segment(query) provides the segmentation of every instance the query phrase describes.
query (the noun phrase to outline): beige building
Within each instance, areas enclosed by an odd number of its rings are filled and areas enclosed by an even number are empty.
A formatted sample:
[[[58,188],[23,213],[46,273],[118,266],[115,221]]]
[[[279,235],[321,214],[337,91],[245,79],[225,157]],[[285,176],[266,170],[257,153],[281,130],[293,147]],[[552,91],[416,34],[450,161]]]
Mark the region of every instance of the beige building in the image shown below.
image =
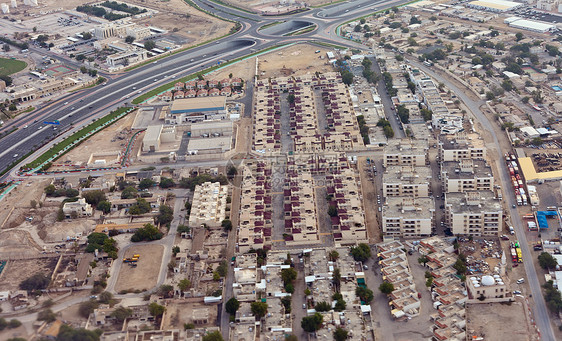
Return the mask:
[[[316,206],[314,191],[314,184],[312,176],[309,172],[303,172],[293,179],[288,179],[284,191],[285,232],[292,236],[292,240],[287,241],[287,245],[306,245],[320,243],[320,241],[317,221]]]
[[[500,275],[485,275],[483,276],[475,276],[467,277],[466,282],[466,286],[468,293],[468,298],[472,300],[472,303],[490,303],[489,299],[496,299],[493,301],[497,302],[497,299],[504,299],[507,301],[511,299],[511,294],[507,286]],[[487,298],[489,302],[486,302]]]
[[[221,186],[219,182],[206,182],[195,187],[191,210],[189,218],[189,226],[194,227],[204,224],[208,225],[210,227],[220,226],[222,221],[226,218],[226,211],[228,192],[228,186],[225,185]]]
[[[440,162],[457,161],[464,159],[486,159],[486,150],[482,141],[477,135],[473,136],[469,136],[461,133],[451,136],[444,136],[439,144]]]
[[[395,139],[396,140],[389,140],[387,145],[384,150],[384,154],[383,165],[385,168],[391,166],[424,166],[429,164],[428,153],[428,145],[426,140]]]
[[[449,161],[441,163],[441,174],[444,193],[448,193],[472,191],[493,191],[494,179],[491,168],[485,160],[471,159],[463,159],[458,161]]]
[[[451,229],[453,234],[458,235],[489,236],[497,236],[500,232],[502,228],[502,216],[503,212],[500,200],[496,198],[493,192],[489,191],[480,191],[478,192],[452,193],[446,194],[445,203],[445,217],[446,223]]]
[[[434,221],[435,202],[432,198],[393,197],[387,197],[385,205],[382,208],[382,230],[385,235],[397,237],[415,237],[428,236],[431,234]]]
[[[390,166],[385,169],[385,173],[383,175],[383,197],[385,198],[389,197],[404,196],[412,197],[416,198],[421,197],[428,197],[430,193],[431,169],[427,167],[399,166]]]
[[[63,212],[66,218],[72,218],[73,216],[80,217],[92,216],[93,212],[92,206],[86,202],[85,198],[81,198],[75,202],[66,202],[63,206]]]
[[[143,139],[142,146],[142,150],[144,153],[153,152],[157,152],[161,151],[161,145],[164,143],[172,143],[176,141],[176,126],[153,125],[155,126],[148,126]]]

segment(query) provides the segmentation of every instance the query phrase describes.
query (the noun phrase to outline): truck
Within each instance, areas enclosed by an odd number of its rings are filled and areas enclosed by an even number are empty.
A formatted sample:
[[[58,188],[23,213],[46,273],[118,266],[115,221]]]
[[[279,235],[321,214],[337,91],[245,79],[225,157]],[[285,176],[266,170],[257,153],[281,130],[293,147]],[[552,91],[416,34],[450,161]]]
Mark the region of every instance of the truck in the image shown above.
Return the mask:
[[[513,226],[509,226],[508,228],[511,235],[514,235],[514,230]]]
[[[510,176],[514,176],[515,175],[514,168],[510,166],[508,167],[510,175]]]
[[[515,263],[516,263],[518,259],[517,258],[517,254],[515,248],[511,248],[510,250],[511,250],[512,261]]]
[[[522,204],[522,200],[521,195],[517,195],[516,198],[517,198],[517,202],[518,206],[521,206]]]
[[[524,194],[521,195],[522,199],[522,205],[526,205],[524,206],[528,205],[528,203],[527,196]]]

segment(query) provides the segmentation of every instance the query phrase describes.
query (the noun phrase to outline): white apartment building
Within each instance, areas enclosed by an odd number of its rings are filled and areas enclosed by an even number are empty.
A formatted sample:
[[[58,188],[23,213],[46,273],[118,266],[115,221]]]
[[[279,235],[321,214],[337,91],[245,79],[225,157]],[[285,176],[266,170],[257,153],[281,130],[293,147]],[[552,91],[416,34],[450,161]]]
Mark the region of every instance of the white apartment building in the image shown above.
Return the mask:
[[[226,217],[226,211],[228,192],[228,186],[221,186],[219,182],[206,182],[195,187],[191,211],[189,218],[189,226],[195,227],[204,224],[211,226],[220,226],[222,222]]]
[[[416,237],[427,236],[431,235],[434,218],[435,204],[432,198],[393,197],[387,197],[386,202],[382,209],[382,230],[385,235],[397,237]]]
[[[476,135],[472,136],[468,136],[465,134],[460,133],[452,136],[443,137],[439,145],[439,154],[441,162],[454,161],[458,161],[464,159],[485,159],[486,155],[486,150],[483,141]]]
[[[446,194],[445,203],[445,217],[446,223],[451,229],[453,234],[458,235],[489,236],[497,236],[500,232],[502,228],[503,213],[500,199],[496,198],[492,191],[477,191],[479,192],[451,193]]]
[[[385,168],[391,166],[424,166],[429,164],[428,153],[428,144],[427,140],[421,140],[399,139],[395,140],[390,140],[385,148],[384,153],[383,165]]]
[[[92,206],[86,202],[85,198],[81,198],[75,202],[66,202],[63,206],[63,212],[66,218],[71,218],[74,216],[79,217],[92,216],[93,210]]]
[[[428,197],[430,193],[431,169],[428,167],[398,166],[390,166],[385,169],[385,173],[383,175],[383,197],[409,196],[414,198],[423,197]]]
[[[494,179],[491,168],[485,160],[462,159],[458,161],[449,161],[441,163],[441,174],[444,193],[449,193],[473,191],[493,191]]]

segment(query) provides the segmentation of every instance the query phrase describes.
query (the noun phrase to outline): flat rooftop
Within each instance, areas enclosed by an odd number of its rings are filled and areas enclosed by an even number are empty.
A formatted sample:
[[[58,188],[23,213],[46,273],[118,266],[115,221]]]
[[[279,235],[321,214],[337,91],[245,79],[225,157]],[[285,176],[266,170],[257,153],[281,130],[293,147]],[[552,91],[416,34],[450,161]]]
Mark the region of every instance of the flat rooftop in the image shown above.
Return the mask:
[[[226,96],[215,96],[211,97],[200,97],[181,99],[174,100],[171,106],[171,110],[170,111],[172,114],[185,113],[203,112],[208,111],[225,110],[226,106]]]
[[[385,154],[396,154],[419,155],[425,155],[429,146],[427,141],[421,140],[416,140],[415,142],[409,139],[399,139],[395,140],[389,140],[387,145],[384,150]]]
[[[471,178],[476,177],[492,177],[492,170],[485,160],[464,159],[459,161],[446,161],[441,163],[441,172],[447,172],[447,177],[450,179],[463,179],[469,177]]]
[[[445,201],[446,205],[451,207],[451,211],[454,213],[475,213],[494,212],[501,211],[502,209],[501,201],[497,199],[492,191],[479,191],[477,192],[453,193],[447,193]],[[471,198],[468,201],[467,198]]]
[[[431,178],[432,174],[430,166],[425,167],[421,166],[417,167],[399,166],[389,166],[385,169],[385,173],[383,175],[383,183],[395,183],[418,184],[427,184]]]
[[[403,219],[431,219],[435,208],[435,204],[433,198],[417,198],[414,200],[404,200],[404,197],[386,197],[386,203],[383,207],[383,217],[389,218],[400,217]]]
[[[205,138],[193,138],[189,140],[188,146],[188,150],[191,151],[211,150],[216,149],[228,150],[231,148],[232,136],[219,136],[221,137]]]

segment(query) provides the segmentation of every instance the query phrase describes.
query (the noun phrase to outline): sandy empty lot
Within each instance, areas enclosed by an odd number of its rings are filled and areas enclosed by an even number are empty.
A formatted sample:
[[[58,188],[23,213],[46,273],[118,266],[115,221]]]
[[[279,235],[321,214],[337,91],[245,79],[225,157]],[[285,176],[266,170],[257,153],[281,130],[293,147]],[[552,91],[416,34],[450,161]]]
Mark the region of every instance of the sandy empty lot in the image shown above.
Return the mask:
[[[164,247],[161,245],[141,245],[137,246],[133,246],[127,250],[124,256],[126,258],[131,257],[135,254],[139,254],[140,257],[136,267],[132,267],[127,264],[123,264],[115,287],[115,292],[128,291],[133,291],[137,290],[144,291],[152,288],[156,285],[160,268]]]
[[[59,257],[51,257],[49,258],[8,261],[0,277],[0,287],[4,290],[18,290],[21,282],[32,275],[37,273],[41,273],[47,276],[51,276]]]
[[[486,340],[508,341],[521,341],[532,340],[529,333],[527,321],[525,317],[527,313],[524,309],[520,299],[510,305],[497,303],[491,304],[472,304],[468,306],[467,313],[467,331],[474,331],[484,336]],[[471,332],[469,335],[473,335]]]

